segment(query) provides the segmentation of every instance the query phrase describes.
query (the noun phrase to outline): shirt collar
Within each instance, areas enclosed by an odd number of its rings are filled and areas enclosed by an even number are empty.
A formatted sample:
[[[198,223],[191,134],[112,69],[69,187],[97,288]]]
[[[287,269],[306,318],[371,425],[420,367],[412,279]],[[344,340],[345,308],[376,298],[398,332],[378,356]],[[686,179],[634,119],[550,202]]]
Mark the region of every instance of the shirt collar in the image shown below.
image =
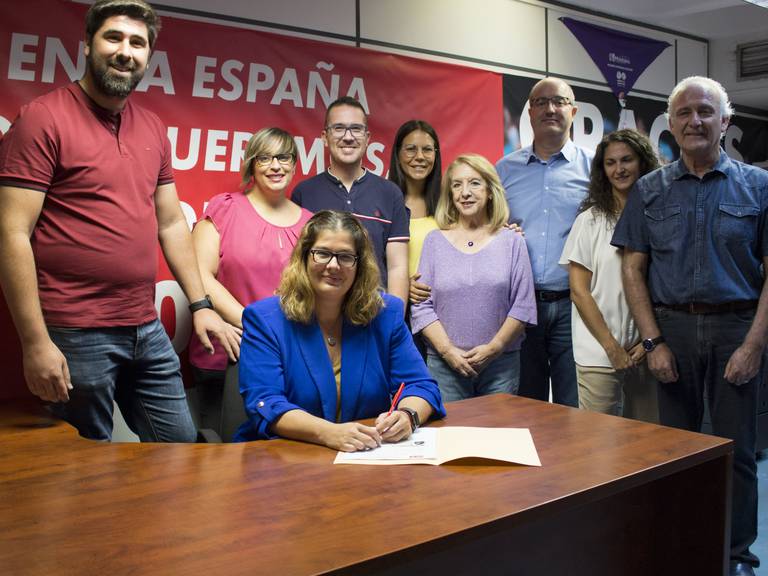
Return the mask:
[[[78,81],[73,81],[68,87],[69,91],[73,94],[75,98],[94,112],[98,117],[110,122],[114,122],[123,115],[129,105],[128,101],[121,111],[115,113],[100,106],[91,98],[83,88]]]
[[[705,176],[706,177],[710,174],[716,172],[728,178],[732,166],[732,162],[722,147],[720,149],[720,156],[717,162]],[[679,180],[689,176],[699,179],[698,177],[691,173],[682,158],[679,158],[673,165],[673,180]]]
[[[560,157],[564,159],[568,162],[572,162],[574,160],[576,153],[576,147],[572,140],[569,138],[559,152],[553,154],[550,158],[550,160]],[[535,153],[533,144],[532,144],[524,149],[524,157],[526,160],[525,164],[529,164],[534,161],[543,162]]]
[[[340,179],[332,173],[329,166],[324,173],[335,183],[342,183]],[[363,171],[362,175],[353,181],[353,184],[361,181],[367,176],[369,172],[367,168],[363,167]]]

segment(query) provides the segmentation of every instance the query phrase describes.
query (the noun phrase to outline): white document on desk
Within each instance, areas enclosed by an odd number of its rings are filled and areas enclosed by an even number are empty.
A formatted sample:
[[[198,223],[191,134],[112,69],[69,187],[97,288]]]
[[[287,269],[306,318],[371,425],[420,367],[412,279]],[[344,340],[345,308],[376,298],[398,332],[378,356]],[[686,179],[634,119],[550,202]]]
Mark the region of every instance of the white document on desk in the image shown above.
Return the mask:
[[[414,433],[411,438],[401,443],[385,444],[373,450],[350,453],[338,452],[334,464],[365,464],[372,465],[427,464],[437,465],[463,458],[480,458],[534,466],[541,466],[539,458],[529,429],[511,428],[453,427],[447,426],[439,428],[421,428]]]
[[[420,428],[409,438],[397,443],[384,443],[379,447],[371,450],[354,452],[339,452],[334,463],[374,463],[384,461],[436,460],[437,456],[437,428]]]

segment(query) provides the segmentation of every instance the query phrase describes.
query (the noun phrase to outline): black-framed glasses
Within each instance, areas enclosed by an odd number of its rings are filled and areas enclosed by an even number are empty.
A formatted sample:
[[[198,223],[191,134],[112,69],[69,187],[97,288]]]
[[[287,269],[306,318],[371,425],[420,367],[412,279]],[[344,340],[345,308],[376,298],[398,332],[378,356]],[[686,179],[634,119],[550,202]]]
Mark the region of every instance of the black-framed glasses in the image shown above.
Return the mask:
[[[437,148],[429,145],[420,147],[416,145],[406,145],[402,146],[401,150],[406,158],[411,159],[417,155],[420,149],[422,154],[425,158],[434,158]]]
[[[348,130],[355,139],[361,139],[367,132],[367,126],[363,124],[347,124],[337,123],[326,126],[326,131],[331,133],[336,138],[340,139],[344,137]]]
[[[288,166],[292,165],[295,161],[295,155],[288,153],[282,153],[274,155],[265,154],[261,154],[254,157],[256,164],[263,167],[272,164],[273,159],[277,159],[278,162],[282,165]]]
[[[531,106],[535,108],[543,108],[547,107],[550,103],[556,108],[562,108],[571,104],[572,103],[570,99],[566,97],[560,96],[555,96],[551,97],[539,97],[535,98],[530,101]]]
[[[354,254],[343,252],[334,252],[322,249],[311,249],[310,252],[315,263],[325,265],[329,264],[332,259],[336,258],[338,265],[344,268],[351,268],[355,267],[358,261],[359,257]]]

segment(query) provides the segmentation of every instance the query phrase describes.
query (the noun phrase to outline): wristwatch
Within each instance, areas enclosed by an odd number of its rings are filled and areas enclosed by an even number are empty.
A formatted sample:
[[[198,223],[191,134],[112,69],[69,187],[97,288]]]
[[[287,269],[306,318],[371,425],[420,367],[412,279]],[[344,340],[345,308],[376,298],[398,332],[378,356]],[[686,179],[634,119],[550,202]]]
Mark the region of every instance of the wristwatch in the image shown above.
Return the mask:
[[[664,336],[659,336],[652,339],[651,338],[645,339],[641,342],[643,347],[646,352],[650,352],[654,350],[658,344],[666,342]]]
[[[213,310],[214,308],[213,304],[209,295],[205,295],[203,299],[190,303],[189,308],[190,312],[193,313],[199,310],[204,309],[209,309]]]
[[[398,407],[397,410],[403,412],[407,414],[410,420],[412,432],[414,432],[419,428],[420,424],[420,420],[419,415],[417,411],[411,408],[407,407]]]

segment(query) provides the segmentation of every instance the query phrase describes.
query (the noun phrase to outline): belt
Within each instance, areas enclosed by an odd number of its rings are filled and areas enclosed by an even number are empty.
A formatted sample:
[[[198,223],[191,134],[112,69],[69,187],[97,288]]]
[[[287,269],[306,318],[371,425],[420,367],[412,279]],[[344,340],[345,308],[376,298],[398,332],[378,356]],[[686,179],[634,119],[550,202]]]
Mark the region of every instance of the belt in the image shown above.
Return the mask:
[[[570,290],[566,289],[566,290],[557,291],[537,290],[535,292],[536,300],[540,302],[552,302],[567,298],[570,296]]]
[[[697,315],[720,314],[751,310],[756,308],[758,304],[758,300],[748,300],[746,301],[737,301],[718,304],[714,304],[694,302],[681,304],[668,304],[654,303],[654,307],[676,311],[681,311]]]

